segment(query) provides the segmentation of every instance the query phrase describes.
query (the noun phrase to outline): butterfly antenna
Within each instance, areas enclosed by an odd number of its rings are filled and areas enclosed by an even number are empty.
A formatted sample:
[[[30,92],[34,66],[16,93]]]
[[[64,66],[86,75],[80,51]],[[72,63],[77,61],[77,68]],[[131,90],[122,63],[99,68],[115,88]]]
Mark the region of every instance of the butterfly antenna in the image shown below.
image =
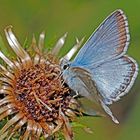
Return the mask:
[[[63,79],[62,84],[63,86],[65,82],[66,84],[66,80]]]
[[[60,80],[62,77],[63,72],[62,71],[59,75]]]

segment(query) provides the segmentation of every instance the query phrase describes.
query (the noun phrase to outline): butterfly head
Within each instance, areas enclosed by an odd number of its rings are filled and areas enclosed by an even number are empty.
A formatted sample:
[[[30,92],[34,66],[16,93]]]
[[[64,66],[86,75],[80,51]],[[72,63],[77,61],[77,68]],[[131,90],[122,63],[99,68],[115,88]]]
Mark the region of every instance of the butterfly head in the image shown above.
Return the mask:
[[[60,67],[62,72],[63,71],[69,69],[70,65],[70,61],[66,60],[68,59],[62,58],[60,62]]]
[[[70,74],[69,70],[71,62],[64,58],[63,57],[60,61],[60,64],[61,74],[65,82],[69,79],[69,74]]]

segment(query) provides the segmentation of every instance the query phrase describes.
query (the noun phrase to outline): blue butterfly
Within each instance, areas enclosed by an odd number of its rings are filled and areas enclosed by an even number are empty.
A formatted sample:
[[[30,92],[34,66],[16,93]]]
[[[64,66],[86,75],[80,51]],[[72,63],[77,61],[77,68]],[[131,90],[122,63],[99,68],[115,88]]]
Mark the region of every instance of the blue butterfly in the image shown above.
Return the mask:
[[[63,78],[70,88],[78,94],[101,106],[107,114],[111,116],[112,120],[116,123],[119,123],[117,119],[113,115],[108,105],[110,105],[114,102],[119,100],[121,96],[125,95],[129,91],[133,84],[137,76],[138,72],[138,66],[135,60],[125,54],[128,48],[130,38],[127,19],[122,10],[117,10],[106,18],[103,22],[91,36],[83,46],[78,53],[74,60],[70,62],[64,58],[61,62],[61,66],[62,74]]]

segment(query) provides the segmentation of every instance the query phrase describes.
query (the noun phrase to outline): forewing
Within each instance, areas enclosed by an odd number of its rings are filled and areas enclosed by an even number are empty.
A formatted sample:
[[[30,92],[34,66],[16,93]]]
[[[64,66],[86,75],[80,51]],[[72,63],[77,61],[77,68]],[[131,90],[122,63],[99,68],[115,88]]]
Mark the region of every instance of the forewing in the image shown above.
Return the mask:
[[[73,81],[79,80],[76,83],[78,94],[80,94],[82,97],[77,100],[79,102],[80,106],[85,114],[93,116],[101,116],[100,100],[100,96],[95,85],[94,81],[93,81],[90,73],[84,69],[83,69],[79,67],[74,67],[70,69],[75,73],[76,77],[74,78],[77,78]]]
[[[99,96],[100,96],[98,92],[94,81],[93,81],[91,73],[90,73],[84,69],[83,69],[79,67],[75,67],[71,68],[72,70],[75,74],[77,79],[79,79],[79,83],[80,83],[79,87],[78,87],[80,92],[78,93],[81,94],[83,96],[96,103],[99,103]],[[84,93],[81,92],[84,91]]]
[[[122,56],[121,58],[113,60],[103,64],[96,68],[88,67],[90,69],[93,76],[92,77],[94,80],[98,89],[99,93],[101,94],[104,99],[104,103],[107,104],[111,104],[113,100],[114,101],[117,101],[121,96],[125,95],[129,91],[133,84],[137,76],[138,71],[138,67],[136,62],[130,57],[126,56]]]
[[[85,44],[80,50],[76,57],[72,63],[76,66],[81,65],[87,65],[91,64],[95,66],[93,67],[97,66],[102,63],[113,58],[117,58],[123,55],[124,55],[127,50],[129,42],[130,36],[129,37],[128,23],[126,17],[123,12],[122,10],[117,10],[114,12],[108,17],[105,20],[97,29],[91,36],[89,39]]]
[[[86,98],[84,97],[80,97],[82,98],[78,98],[77,101],[79,104],[81,109],[81,113],[82,111],[85,115],[94,116],[103,116],[104,112],[100,109],[102,108],[96,105],[98,104],[95,104]]]

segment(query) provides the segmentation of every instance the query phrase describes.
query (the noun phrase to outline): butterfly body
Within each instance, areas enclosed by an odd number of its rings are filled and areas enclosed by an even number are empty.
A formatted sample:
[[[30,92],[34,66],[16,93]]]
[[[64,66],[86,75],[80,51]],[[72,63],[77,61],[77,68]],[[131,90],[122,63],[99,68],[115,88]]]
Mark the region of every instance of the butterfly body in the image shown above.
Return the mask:
[[[68,61],[63,61],[61,68],[63,77],[65,81],[69,87],[80,95],[102,106],[106,113],[110,115],[115,123],[118,123],[117,119],[113,115],[111,111],[108,106],[109,105],[118,100],[130,90],[137,76],[138,72],[138,67],[136,61],[132,58],[126,55],[125,54],[127,50],[129,44],[130,36],[129,37],[128,23],[126,17],[122,11],[123,10],[117,10],[108,17],[105,20],[97,29],[91,36],[89,39],[80,50],[74,60],[70,62]],[[64,66],[68,67],[64,69]]]

